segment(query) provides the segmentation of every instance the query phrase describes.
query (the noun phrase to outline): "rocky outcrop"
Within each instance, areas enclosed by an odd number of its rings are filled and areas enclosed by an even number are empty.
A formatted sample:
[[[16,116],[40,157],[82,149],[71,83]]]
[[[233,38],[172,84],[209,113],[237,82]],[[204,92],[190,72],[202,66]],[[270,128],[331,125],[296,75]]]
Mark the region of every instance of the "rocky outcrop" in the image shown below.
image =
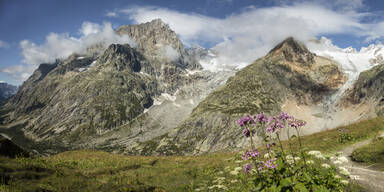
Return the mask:
[[[194,57],[190,57],[184,47],[183,43],[179,39],[176,33],[170,29],[171,28],[160,19],[156,19],[146,23],[135,25],[126,25],[122,26],[116,30],[117,33],[123,35],[125,34],[132,38],[137,44],[138,49],[150,60],[155,61],[167,61],[172,63],[182,68],[189,69],[201,69],[201,66],[195,61]]]
[[[344,99],[344,105],[352,104],[356,104],[367,103],[372,105],[375,109],[376,114],[380,116],[384,115],[384,85],[383,87],[384,81],[384,64],[380,64],[368,70],[361,73],[351,89],[347,91],[346,95]]]
[[[138,45],[127,45],[113,44],[99,54],[92,53],[81,55],[75,53],[64,60],[58,60],[52,64],[41,64],[28,80],[24,82],[17,94],[4,106],[3,111],[12,111],[2,117],[4,127],[22,122],[26,122],[23,131],[25,136],[35,141],[51,141],[57,145],[75,148],[94,148],[99,142],[105,143],[104,135],[117,130],[122,126],[128,124],[136,119],[154,105],[155,99],[163,95],[176,95],[178,90],[182,93],[181,87],[191,87],[193,82],[205,81],[203,76],[194,76],[189,74],[189,70],[196,70],[202,67],[196,61],[188,58],[188,54],[174,32],[168,26],[159,20],[133,26],[123,26],[116,31],[120,34],[128,34]],[[135,128],[144,131],[153,127],[147,125],[143,125]],[[125,133],[132,131],[123,128]],[[171,54],[167,53],[167,49],[171,50]],[[95,145],[87,145],[93,141]],[[168,112],[161,111],[160,115]]]

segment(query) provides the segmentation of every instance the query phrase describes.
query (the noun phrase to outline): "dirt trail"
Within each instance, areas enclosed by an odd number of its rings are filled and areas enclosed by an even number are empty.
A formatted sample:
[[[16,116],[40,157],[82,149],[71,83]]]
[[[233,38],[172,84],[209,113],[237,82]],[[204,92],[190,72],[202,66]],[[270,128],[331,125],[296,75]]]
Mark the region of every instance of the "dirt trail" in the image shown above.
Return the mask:
[[[342,155],[340,156],[345,156],[350,161],[343,166],[348,169],[351,174],[352,178],[360,184],[369,191],[372,192],[384,192],[384,172],[382,171],[378,171],[371,169],[369,169],[369,166],[364,166],[351,160],[351,155],[354,150],[364,145],[369,144],[372,140],[373,139],[370,139],[363,141],[350,146],[342,150]]]

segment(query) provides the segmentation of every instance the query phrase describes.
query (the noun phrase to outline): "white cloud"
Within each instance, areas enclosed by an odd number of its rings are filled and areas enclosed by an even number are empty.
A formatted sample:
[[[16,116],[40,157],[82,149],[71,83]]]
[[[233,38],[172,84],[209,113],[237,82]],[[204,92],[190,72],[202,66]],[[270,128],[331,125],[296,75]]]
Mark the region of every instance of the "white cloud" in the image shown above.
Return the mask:
[[[96,23],[88,22],[83,22],[81,29],[79,30],[82,35],[85,36],[92,34],[98,33],[102,30],[102,26]]]
[[[121,36],[116,34],[110,23],[105,23],[101,25],[89,22],[84,22],[79,30],[82,37],[78,38],[71,36],[67,33],[61,34],[51,33],[47,36],[44,44],[38,45],[28,40],[24,40],[20,42],[20,47],[22,48],[23,62],[25,64],[13,66],[5,68],[0,71],[9,74],[18,80],[26,80],[33,71],[42,63],[51,63],[58,59],[64,59],[73,53],[85,53],[88,48],[96,44],[107,46],[113,43],[129,43],[132,47],[136,46],[136,43],[134,42],[126,35]]]
[[[301,4],[305,3],[308,4],[313,4],[322,5],[330,9],[343,12],[354,12],[365,7],[363,0],[273,0],[277,5],[282,6]]]
[[[27,65],[23,64],[25,65],[19,65],[11,66],[1,69],[0,72],[2,72],[10,75],[15,79],[13,80],[19,81],[23,81],[27,79],[33,72],[35,70],[35,66],[31,65]]]
[[[157,18],[161,18],[165,22],[181,37],[182,41],[188,45],[196,43],[200,44],[205,43],[215,44],[214,48],[218,54],[218,61],[222,66],[237,67],[242,67],[250,63],[257,58],[263,55],[275,45],[286,37],[291,36],[303,41],[314,38],[319,35],[328,34],[347,34],[356,33],[362,31],[366,26],[359,22],[361,15],[354,12],[339,12],[314,4],[309,4],[305,3],[286,6],[259,8],[250,7],[238,14],[234,14],[222,19],[210,17],[193,13],[189,14],[158,7],[137,7],[120,11],[128,16],[137,23],[147,22]]]
[[[117,12],[113,11],[109,11],[111,12],[107,12],[106,15],[108,17],[117,17],[118,16]]]
[[[67,57],[73,53],[85,53],[87,48],[93,45],[98,44],[108,45],[114,43],[128,43],[132,45],[130,46],[135,46],[135,43],[126,35],[121,36],[116,34],[110,23],[105,23],[102,26],[98,24],[89,22],[84,22],[80,30],[82,36],[78,38],[73,37],[68,34],[64,34],[50,33],[46,38],[45,43],[41,45],[37,45],[29,40],[24,40],[19,43],[22,49],[22,54],[24,57],[24,63],[28,64],[37,65],[42,63],[46,63],[53,62],[57,59],[63,59]]]
[[[9,48],[9,44],[4,41],[0,40],[0,48]]]
[[[173,61],[177,60],[180,56],[180,55],[175,49],[168,45],[166,46],[164,46],[161,50],[160,48],[161,53],[160,54],[165,56],[168,59],[172,61]]]

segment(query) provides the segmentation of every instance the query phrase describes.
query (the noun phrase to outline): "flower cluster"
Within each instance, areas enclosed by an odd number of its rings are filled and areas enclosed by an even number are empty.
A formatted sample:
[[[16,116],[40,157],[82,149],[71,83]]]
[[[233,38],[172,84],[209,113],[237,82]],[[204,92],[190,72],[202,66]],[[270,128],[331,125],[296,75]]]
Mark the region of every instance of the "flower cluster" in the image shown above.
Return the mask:
[[[251,137],[251,133],[254,133],[247,125],[257,126],[257,123],[265,125],[267,125],[265,131],[270,134],[273,133],[279,132],[280,130],[285,128],[285,122],[287,122],[289,126],[293,128],[297,128],[302,127],[306,125],[305,121],[298,120],[284,112],[279,113],[281,114],[271,117],[266,116],[264,113],[260,113],[252,117],[252,116],[248,115],[239,119],[238,124],[242,127],[246,127],[243,130],[243,135],[247,137]]]
[[[243,161],[244,160],[248,160],[252,158],[254,159],[260,156],[260,152],[256,149],[250,151],[246,151],[242,156]]]
[[[269,121],[269,118],[268,117],[263,114],[265,113],[262,113],[255,115],[255,120],[253,121],[261,123],[265,123]]]
[[[249,137],[250,149],[246,151],[241,155],[242,161],[239,159],[239,163],[246,161],[242,168],[238,167],[230,174],[237,175],[242,169],[246,175],[245,182],[256,184],[252,191],[260,191],[260,189],[265,189],[265,191],[276,190],[276,186],[280,189],[284,189],[288,191],[296,191],[300,188],[316,190],[322,188],[332,191],[343,191],[344,187],[348,185],[348,180],[342,180],[342,177],[348,177],[351,173],[344,167],[334,168],[319,151],[310,151],[305,153],[300,135],[300,128],[305,126],[306,122],[289,115],[282,111],[280,114],[273,116],[267,116],[263,113],[252,116],[248,115],[238,120],[240,126],[245,137]],[[333,164],[342,164],[349,161],[344,157],[335,157],[331,159]],[[293,142],[289,131],[293,129],[297,138],[293,138],[298,142],[298,151],[292,146]],[[255,143],[261,141],[254,138],[256,132],[264,146],[256,150]],[[308,178],[302,179],[297,179],[293,184],[289,185],[285,181],[303,177],[304,174]],[[288,146],[284,146],[282,140],[285,135],[288,140]],[[316,182],[320,188],[313,189],[313,182]],[[343,176],[336,175],[336,171]]]
[[[264,167],[270,169],[274,169],[279,165],[276,163],[276,159],[270,159],[264,162]]]
[[[252,168],[252,164],[251,163],[247,163],[249,164],[244,165],[244,171],[247,175],[249,172]]]
[[[284,126],[282,120],[277,117],[273,117],[269,119],[269,121],[268,125],[266,129],[267,133],[270,133],[279,132],[281,128],[282,129],[286,127]]]
[[[289,121],[288,125],[293,128],[297,128],[302,127],[306,125],[306,123],[307,122],[298,120],[294,119],[291,119],[293,120]]]
[[[238,120],[238,124],[242,127],[252,123],[254,122],[254,120],[251,116],[247,115],[249,116],[242,117],[242,118]]]

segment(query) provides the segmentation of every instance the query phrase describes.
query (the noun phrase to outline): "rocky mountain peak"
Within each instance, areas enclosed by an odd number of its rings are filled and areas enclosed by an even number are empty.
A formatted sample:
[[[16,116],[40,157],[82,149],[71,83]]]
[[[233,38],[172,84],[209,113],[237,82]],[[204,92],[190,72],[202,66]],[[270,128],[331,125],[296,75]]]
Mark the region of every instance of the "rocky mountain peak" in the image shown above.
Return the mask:
[[[135,72],[139,72],[141,69],[140,61],[143,60],[143,59],[140,53],[139,53],[133,49],[127,44],[122,45],[120,44],[111,44],[101,56],[99,60],[99,62],[107,64],[113,65],[113,68],[118,69],[116,70],[120,71],[124,69],[128,69],[131,71]]]
[[[314,63],[314,54],[310,52],[306,46],[292,37],[289,37],[283,41],[273,48],[268,54],[269,56],[276,57],[280,60],[281,59],[282,59],[289,62],[294,62],[307,65]]]
[[[142,24],[134,25],[124,25],[117,29],[116,32],[121,35],[127,35],[136,42],[139,49],[144,50],[145,55],[153,55],[154,53],[158,53],[158,50],[164,47],[168,46],[180,53],[185,53],[184,47],[182,43],[178,38],[177,34],[170,28],[168,24],[164,23],[161,19],[156,19]]]

